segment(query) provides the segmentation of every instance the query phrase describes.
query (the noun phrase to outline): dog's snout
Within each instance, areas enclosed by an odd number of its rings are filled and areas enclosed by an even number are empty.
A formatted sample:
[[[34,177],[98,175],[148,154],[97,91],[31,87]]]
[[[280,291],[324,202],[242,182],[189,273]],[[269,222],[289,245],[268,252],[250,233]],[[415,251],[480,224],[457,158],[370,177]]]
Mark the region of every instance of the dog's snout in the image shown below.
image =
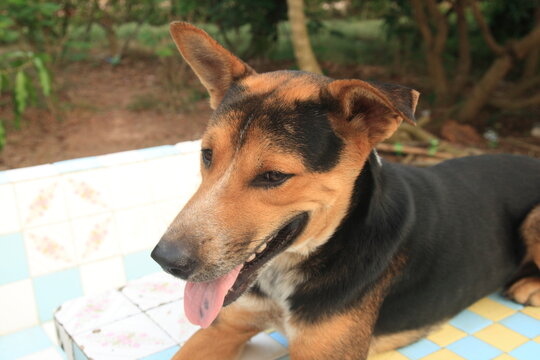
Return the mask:
[[[198,261],[197,258],[189,248],[181,243],[176,243],[174,242],[161,240],[152,251],[151,256],[165,271],[175,276],[185,280],[194,272],[198,265]]]

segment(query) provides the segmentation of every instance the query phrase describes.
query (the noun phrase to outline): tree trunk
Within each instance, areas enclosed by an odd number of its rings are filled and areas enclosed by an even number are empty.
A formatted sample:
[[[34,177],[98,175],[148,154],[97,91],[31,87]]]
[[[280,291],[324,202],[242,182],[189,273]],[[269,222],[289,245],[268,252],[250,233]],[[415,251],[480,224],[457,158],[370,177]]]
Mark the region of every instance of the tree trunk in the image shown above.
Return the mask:
[[[307,31],[303,0],[287,0],[289,21],[291,29],[291,38],[296,59],[301,70],[322,74],[321,69],[316,59],[311,46],[308,33]]]
[[[453,85],[453,98],[460,93],[467,83],[469,77],[471,65],[470,46],[468,31],[468,25],[465,13],[466,4],[466,0],[457,0],[454,7],[457,15],[457,26],[459,50],[458,64],[456,70],[456,76]]]
[[[434,85],[436,96],[436,106],[447,104],[449,99],[449,87],[442,55],[444,51],[448,33],[448,24],[445,17],[438,8],[437,3],[433,0],[410,0],[413,11],[414,17],[418,26],[424,42],[428,71]],[[425,10],[426,5],[429,12],[430,18],[434,20],[436,31],[432,31],[428,17]]]
[[[486,103],[489,97],[495,88],[506,75],[512,66],[512,60],[509,55],[500,57],[494,61],[490,68],[484,75],[478,84],[474,88],[468,99],[460,111],[458,116],[459,120],[463,122],[472,120]]]
[[[514,42],[510,45],[508,53],[498,57],[493,63],[489,69],[475,87],[468,99],[458,114],[458,119],[463,122],[472,120],[487,102],[491,96],[496,87],[513,66],[512,56],[518,59],[523,59],[531,51],[540,45],[540,23],[537,23],[531,32],[521,39]]]

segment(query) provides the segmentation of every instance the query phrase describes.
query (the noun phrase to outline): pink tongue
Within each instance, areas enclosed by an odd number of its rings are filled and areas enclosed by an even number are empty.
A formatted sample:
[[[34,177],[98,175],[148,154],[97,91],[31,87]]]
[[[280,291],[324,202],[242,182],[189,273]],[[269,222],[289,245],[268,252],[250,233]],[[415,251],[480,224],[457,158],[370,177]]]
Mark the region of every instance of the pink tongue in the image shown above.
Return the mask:
[[[187,282],[184,293],[184,310],[187,317],[190,322],[203,328],[207,328],[216,318],[223,304],[225,296],[236,280],[243,265],[239,265],[230,272],[215,280],[208,282]]]

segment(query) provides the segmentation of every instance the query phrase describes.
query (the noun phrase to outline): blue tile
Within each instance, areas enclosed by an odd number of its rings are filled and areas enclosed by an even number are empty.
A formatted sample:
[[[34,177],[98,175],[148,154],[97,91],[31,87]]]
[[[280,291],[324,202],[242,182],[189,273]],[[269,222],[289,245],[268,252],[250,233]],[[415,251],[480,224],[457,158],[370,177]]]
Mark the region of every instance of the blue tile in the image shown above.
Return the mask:
[[[59,173],[66,173],[85,170],[95,168],[103,166],[102,165],[98,157],[87,157],[83,158],[68,160],[57,162],[53,164]]]
[[[492,323],[492,321],[472,312],[468,310],[464,310],[450,321],[450,324],[457,328],[470,334],[474,333],[486,327]]]
[[[514,310],[520,310],[524,308],[524,306],[508,299],[504,297],[501,294],[497,293],[489,296],[488,298],[501,304]]]
[[[145,250],[130,254],[124,256],[124,263],[126,275],[128,281],[136,279],[149,274],[157,272],[162,271],[161,267],[150,257],[151,250]]]
[[[269,334],[272,338],[283,346],[286,347],[288,347],[288,341],[286,337],[280,333],[278,332],[273,332]]]
[[[170,360],[174,354],[178,351],[180,347],[178,346],[174,346],[158,353],[153,354],[143,358],[140,359],[142,360]]]
[[[170,145],[164,145],[162,146],[154,147],[137,150],[137,153],[145,159],[152,159],[167,156],[179,154],[181,151],[174,146]]]
[[[73,268],[34,278],[33,281],[39,314],[41,322],[52,320],[54,312],[61,304],[70,299],[82,296],[83,294],[78,268]]]
[[[21,331],[6,335],[0,337],[0,359],[5,360],[13,360],[45,349],[53,345],[41,327],[38,326],[30,328]]]
[[[447,346],[448,349],[468,360],[489,360],[503,353],[502,351],[478,339],[473,336],[468,336]]]
[[[73,355],[75,360],[88,360],[88,358],[83,352],[78,345],[74,343],[73,346]]]
[[[440,349],[440,347],[434,343],[426,339],[424,339],[415,343],[397,350],[399,352],[409,358],[409,359],[416,360],[420,359]]]
[[[500,323],[509,328],[529,338],[533,338],[540,335],[540,321],[522,313],[517,313],[500,321]]]
[[[0,285],[15,281],[21,280],[29,277],[29,273],[26,252],[25,253],[24,241],[21,233],[14,233],[12,234],[0,236]]]
[[[540,344],[532,341],[526,343],[510,352],[509,354],[516,358],[518,360],[536,360],[540,359]]]

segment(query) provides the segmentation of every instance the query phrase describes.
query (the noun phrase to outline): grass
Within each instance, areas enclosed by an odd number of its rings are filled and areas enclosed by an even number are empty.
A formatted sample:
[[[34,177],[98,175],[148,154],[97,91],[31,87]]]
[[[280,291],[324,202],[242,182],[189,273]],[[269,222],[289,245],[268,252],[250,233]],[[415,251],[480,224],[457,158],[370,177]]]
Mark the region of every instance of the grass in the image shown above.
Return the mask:
[[[388,53],[389,43],[384,40],[382,20],[325,20],[321,30],[311,35],[312,44],[317,57],[321,61],[326,61],[338,64],[381,64],[387,60],[384,55]],[[174,45],[169,37],[168,25],[154,26],[143,23],[136,38],[129,45],[133,49],[141,50],[161,56],[167,56],[174,52]],[[270,60],[293,60],[294,56],[290,36],[290,28],[288,22],[282,22],[279,26],[279,35],[277,45],[267,53]],[[84,46],[84,36],[82,28],[77,28],[72,31],[72,49],[75,53],[70,57],[78,60],[85,55],[89,56],[90,46]],[[241,54],[246,52],[249,41],[249,26],[244,26],[237,32],[231,32],[227,34],[231,41],[237,47],[236,51]],[[91,48],[107,48],[107,43],[105,33],[99,26],[93,26],[90,35]],[[118,35],[121,43],[135,31],[136,23],[122,24],[118,29]],[[222,43],[224,42],[216,27],[211,24],[197,24]]]

